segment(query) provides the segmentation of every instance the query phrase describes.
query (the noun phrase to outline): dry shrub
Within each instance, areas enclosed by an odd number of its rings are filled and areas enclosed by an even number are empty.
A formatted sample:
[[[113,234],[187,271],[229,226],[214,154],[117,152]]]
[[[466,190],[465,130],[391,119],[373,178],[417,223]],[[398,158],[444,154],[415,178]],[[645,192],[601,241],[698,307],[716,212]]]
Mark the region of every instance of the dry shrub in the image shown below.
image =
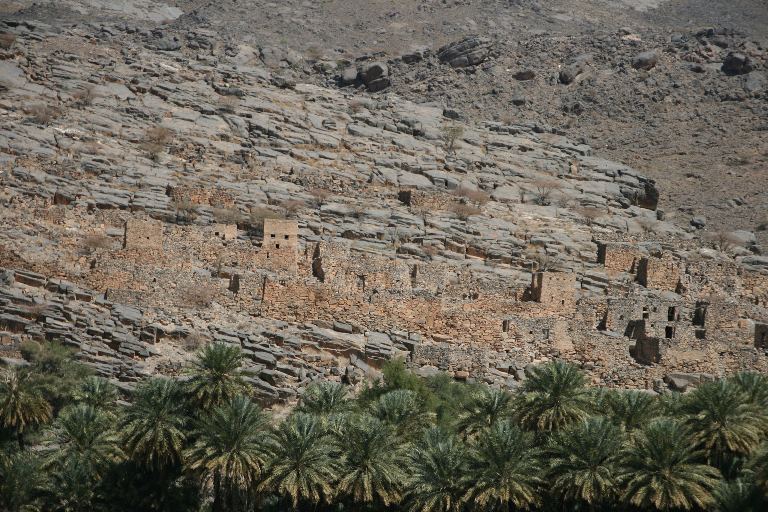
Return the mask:
[[[47,304],[42,303],[36,303],[24,307],[24,316],[34,321],[39,321],[43,316],[47,308]]]
[[[95,233],[97,234],[90,234],[85,236],[82,241],[82,245],[84,250],[89,253],[101,249],[101,250],[108,249],[112,248],[113,244],[112,240],[108,236],[101,234]]]
[[[717,250],[728,253],[742,245],[741,239],[736,235],[734,233],[721,230],[710,234],[706,234],[706,239],[712,243]]]
[[[534,188],[535,186],[537,196],[535,201],[537,205],[548,206],[552,203],[551,197],[554,192],[562,187],[561,183],[554,179],[540,179],[533,182]]]
[[[173,132],[169,128],[158,125],[146,130],[140,147],[147,152],[152,160],[156,161],[172,138]]]
[[[182,340],[181,345],[182,349],[189,353],[192,353],[197,351],[209,343],[210,343],[210,339],[206,336],[196,331],[194,331],[187,336]]]
[[[0,33],[0,49],[9,50],[13,45],[16,40],[16,35],[11,33]]]
[[[74,105],[78,107],[83,107],[92,105],[94,101],[97,96],[95,87],[93,85],[89,85],[76,91],[71,95],[74,101]]]
[[[445,148],[449,153],[453,153],[455,149],[456,143],[464,134],[464,130],[463,126],[453,124],[441,127],[441,137]]]
[[[258,233],[263,232],[264,219],[283,219],[286,217],[265,207],[255,207],[250,209],[247,219],[244,221],[246,225],[245,228],[250,229]]]
[[[454,193],[456,196],[464,198],[471,202],[475,203],[481,206],[484,205],[490,201],[490,196],[485,192],[481,190],[475,190],[463,186],[456,189]]]
[[[466,221],[472,216],[480,214],[481,212],[480,208],[476,207],[476,206],[464,203],[456,203],[451,206],[450,210],[454,215],[461,220]]]
[[[194,221],[198,216],[198,205],[194,204],[189,197],[185,196],[183,197],[174,199],[172,203],[175,211],[177,223],[189,223]]]
[[[173,135],[172,130],[166,127],[160,125],[156,125],[147,129],[144,136],[144,141],[153,143],[162,144],[167,144],[171,139]]]
[[[318,207],[322,206],[332,194],[329,190],[322,188],[314,188],[309,190],[309,193],[312,197],[315,203]]]
[[[640,227],[644,233],[654,233],[658,224],[658,221],[647,217],[643,217],[637,221]]]
[[[236,96],[224,96],[218,100],[219,110],[224,113],[235,113],[236,109],[240,106],[241,102],[240,98]]]
[[[304,202],[300,200],[286,200],[281,203],[281,207],[282,207],[286,215],[291,217],[296,215],[300,210],[306,206]]]
[[[605,214],[604,210],[594,207],[590,207],[585,207],[577,208],[576,212],[584,218],[584,221],[587,226],[591,226],[594,222]]]
[[[230,208],[212,208],[212,215],[214,219],[217,223],[224,224],[240,224],[242,221],[242,214],[237,208],[234,207]]]
[[[28,112],[36,123],[43,125],[48,125],[53,120],[61,114],[60,110],[54,106],[43,104],[37,104],[28,108]]]
[[[214,289],[205,287],[200,284],[190,284],[192,285],[183,286],[179,291],[180,296],[189,306],[202,308],[210,306],[217,293]]]
[[[362,101],[360,100],[354,99],[349,102],[348,106],[350,111],[354,113],[359,113],[366,109],[367,108],[366,104]]]

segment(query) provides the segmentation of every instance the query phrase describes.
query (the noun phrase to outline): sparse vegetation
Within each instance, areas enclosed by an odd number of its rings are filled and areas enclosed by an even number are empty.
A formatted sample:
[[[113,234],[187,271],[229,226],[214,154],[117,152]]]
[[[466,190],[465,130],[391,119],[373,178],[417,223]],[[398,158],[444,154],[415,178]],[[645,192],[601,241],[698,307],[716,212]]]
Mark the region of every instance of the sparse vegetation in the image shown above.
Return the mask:
[[[212,288],[207,287],[200,284],[191,284],[182,287],[179,291],[179,296],[191,306],[201,308],[210,306],[216,295],[216,291]]]
[[[74,101],[74,105],[78,107],[84,107],[92,105],[97,96],[95,87],[93,85],[89,85],[85,87],[76,91],[71,95]]]
[[[195,221],[199,215],[198,209],[198,205],[192,202],[190,198],[186,196],[173,199],[173,206],[175,213],[175,219],[177,223],[183,224],[187,224]]]
[[[156,125],[146,130],[140,147],[149,154],[150,159],[157,161],[160,155],[165,149],[168,143],[171,141],[173,134],[172,130],[164,126]]]
[[[481,213],[481,209],[476,206],[462,202],[458,202],[451,205],[450,210],[456,217],[463,221],[467,221],[470,217],[474,215],[478,215]]]
[[[469,187],[459,186],[453,193],[458,197],[463,198],[469,201],[478,205],[482,206],[489,202],[491,198],[487,193],[482,190],[467,188]]]
[[[452,124],[441,127],[441,136],[445,150],[452,154],[455,150],[457,141],[463,136],[464,132],[463,126],[455,124]]]
[[[594,207],[585,206],[577,209],[576,212],[584,218],[584,223],[588,226],[592,226],[594,222],[605,215],[606,213],[604,210]]]
[[[240,224],[243,220],[243,216],[239,209],[234,207],[232,208],[212,208],[212,215],[214,219],[217,223],[224,224]]]
[[[553,193],[561,189],[562,185],[560,182],[554,179],[540,179],[533,182],[536,192],[535,203],[541,206],[548,206],[552,204],[552,197]]]
[[[61,114],[60,109],[51,105],[43,104],[36,104],[28,107],[28,112],[33,120],[37,123],[44,126],[48,125]]]
[[[742,245],[741,239],[734,233],[723,230],[720,230],[706,235],[706,239],[719,251],[727,253],[731,253],[733,250]]]
[[[94,233],[85,236],[82,242],[83,248],[86,253],[91,253],[98,250],[105,250],[113,247],[113,242],[108,236],[98,233]]]
[[[11,49],[16,40],[16,35],[11,33],[0,33],[0,49],[7,50]]]

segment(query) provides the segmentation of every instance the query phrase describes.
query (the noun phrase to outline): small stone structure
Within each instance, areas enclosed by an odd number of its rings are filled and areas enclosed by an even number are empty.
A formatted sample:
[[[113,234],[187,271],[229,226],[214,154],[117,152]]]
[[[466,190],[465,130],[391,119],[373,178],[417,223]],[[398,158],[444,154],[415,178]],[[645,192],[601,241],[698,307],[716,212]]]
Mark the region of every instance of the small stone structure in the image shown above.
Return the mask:
[[[125,222],[124,230],[123,249],[132,250],[163,251],[163,223],[158,220],[149,219],[149,220],[131,219]]]

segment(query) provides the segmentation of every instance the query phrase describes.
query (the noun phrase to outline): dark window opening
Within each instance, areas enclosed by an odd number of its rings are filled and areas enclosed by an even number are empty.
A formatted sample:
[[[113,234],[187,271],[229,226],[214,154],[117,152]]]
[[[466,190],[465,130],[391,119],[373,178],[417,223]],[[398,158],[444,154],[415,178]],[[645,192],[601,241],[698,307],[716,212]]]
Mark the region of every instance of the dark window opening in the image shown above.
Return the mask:
[[[503,320],[502,325],[502,332],[508,333],[510,329],[510,320]]]
[[[668,321],[674,321],[676,320],[677,312],[677,308],[675,307],[669,307],[668,310]]]
[[[550,336],[550,329],[543,329],[543,335],[545,340],[549,340]]]
[[[276,236],[274,233],[270,235],[271,238],[275,238]]]
[[[280,244],[275,244],[275,248],[278,249],[280,248]]]
[[[706,338],[706,330],[702,329],[699,329],[695,330],[695,338],[701,340],[707,339]]]
[[[289,235],[284,235],[284,239],[287,240],[289,239]]]
[[[667,326],[665,329],[665,337],[668,339],[672,339],[674,335],[674,328],[671,326]]]
[[[707,304],[702,303],[698,303],[694,312],[693,321],[693,326],[701,326],[701,327],[705,326],[706,317],[707,309]]]
[[[643,319],[648,319],[649,317],[649,312],[647,307],[644,307],[643,310]]]
[[[564,298],[561,302],[562,305],[565,305],[565,301]]]

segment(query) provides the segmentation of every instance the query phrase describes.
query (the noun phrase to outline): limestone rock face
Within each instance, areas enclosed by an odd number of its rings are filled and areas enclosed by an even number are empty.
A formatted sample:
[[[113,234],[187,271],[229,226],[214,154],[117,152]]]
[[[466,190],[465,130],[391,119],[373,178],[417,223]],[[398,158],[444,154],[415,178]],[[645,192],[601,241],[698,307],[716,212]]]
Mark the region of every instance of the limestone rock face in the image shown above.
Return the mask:
[[[459,41],[451,43],[442,47],[437,51],[437,55],[440,61],[449,65],[454,68],[461,68],[470,66],[474,66],[483,62],[488,58],[491,47],[491,39],[477,36],[470,36]]]

